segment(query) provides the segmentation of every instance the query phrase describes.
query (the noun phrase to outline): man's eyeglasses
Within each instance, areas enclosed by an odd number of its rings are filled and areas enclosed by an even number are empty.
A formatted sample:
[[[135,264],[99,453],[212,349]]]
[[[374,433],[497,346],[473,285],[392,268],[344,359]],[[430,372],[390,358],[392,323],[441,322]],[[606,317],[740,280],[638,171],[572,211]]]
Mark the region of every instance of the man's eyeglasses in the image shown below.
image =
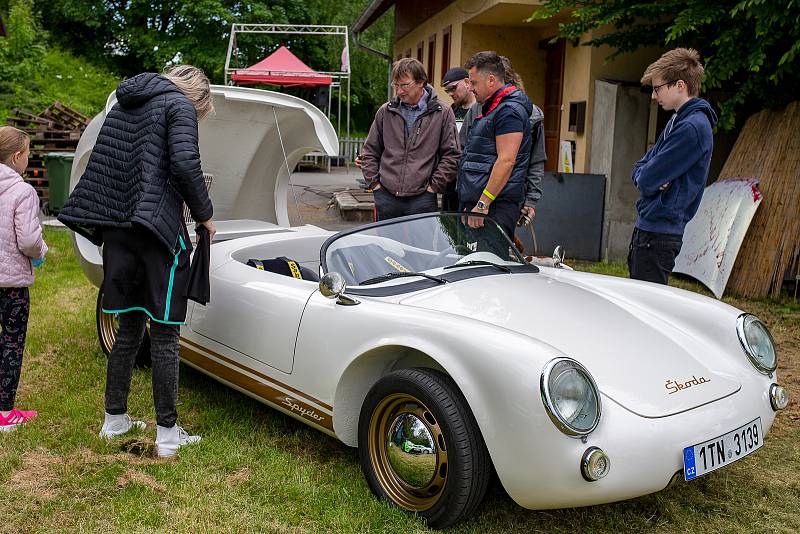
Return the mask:
[[[652,92],[657,96],[658,96],[660,88],[664,87],[665,86],[671,85],[676,83],[676,81],[669,81],[671,82],[666,82],[661,84],[652,86]]]
[[[457,81],[446,86],[444,88],[445,93],[450,94],[454,93],[456,90],[458,86],[461,81]]]
[[[405,90],[417,83],[413,81],[412,82],[402,83],[392,83],[392,85],[396,91],[401,89]]]

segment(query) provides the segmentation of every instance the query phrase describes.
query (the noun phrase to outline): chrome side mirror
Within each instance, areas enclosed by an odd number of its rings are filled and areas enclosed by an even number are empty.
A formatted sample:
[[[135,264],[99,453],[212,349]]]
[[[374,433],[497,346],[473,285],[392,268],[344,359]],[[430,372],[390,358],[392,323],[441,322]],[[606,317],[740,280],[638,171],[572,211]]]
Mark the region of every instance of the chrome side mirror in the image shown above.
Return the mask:
[[[344,294],[346,289],[346,283],[343,276],[336,272],[330,272],[322,276],[319,283],[319,289],[321,294],[327,298],[333,299],[337,299],[337,304],[344,305],[355,305],[361,302]]]
[[[346,290],[346,284],[343,276],[336,272],[330,272],[322,276],[319,283],[320,293],[327,298],[337,298]]]

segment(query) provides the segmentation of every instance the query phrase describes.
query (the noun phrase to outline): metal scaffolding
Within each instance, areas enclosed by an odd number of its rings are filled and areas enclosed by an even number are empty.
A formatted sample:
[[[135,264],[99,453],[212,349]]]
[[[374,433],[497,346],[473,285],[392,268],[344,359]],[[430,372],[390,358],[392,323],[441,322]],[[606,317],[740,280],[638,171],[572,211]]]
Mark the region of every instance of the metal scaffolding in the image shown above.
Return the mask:
[[[236,39],[236,34],[267,34],[290,35],[318,35],[341,36],[343,43],[344,64],[347,68],[336,71],[315,71],[321,75],[328,76],[334,79],[330,86],[327,114],[330,119],[334,88],[338,93],[337,134],[342,138],[342,101],[345,100],[346,110],[346,138],[350,138],[350,64],[348,26],[322,25],[261,24],[240,24],[234,23],[232,25],[224,72],[225,84],[234,84],[229,77],[237,70],[243,68],[238,66],[238,49]],[[272,71],[288,75],[296,74],[288,71]],[[232,60],[236,62],[236,66],[231,65]]]

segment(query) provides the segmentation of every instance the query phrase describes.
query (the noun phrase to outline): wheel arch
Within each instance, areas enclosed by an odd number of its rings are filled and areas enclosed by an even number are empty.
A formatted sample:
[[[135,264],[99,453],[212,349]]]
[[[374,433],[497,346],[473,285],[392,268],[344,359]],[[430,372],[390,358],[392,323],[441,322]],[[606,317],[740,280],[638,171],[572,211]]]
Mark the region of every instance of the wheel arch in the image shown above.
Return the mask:
[[[475,420],[489,454],[489,458],[506,490],[514,497],[512,491],[526,488],[527,481],[518,481],[516,461],[530,451],[539,433],[558,434],[555,439],[562,438],[546,415],[539,389],[539,383],[544,364],[554,357],[565,356],[558,349],[521,334],[476,321],[469,321],[465,328],[436,313],[415,318],[425,326],[414,332],[398,336],[387,335],[378,328],[370,345],[358,347],[346,364],[335,387],[333,409],[334,431],[340,440],[350,446],[358,447],[358,425],[361,408],[369,389],[383,376],[400,368],[423,367],[437,369],[450,376],[466,401],[468,409]]]
[[[359,414],[367,393],[380,378],[395,370],[410,368],[428,368],[437,370],[451,376],[447,369],[427,351],[406,345],[394,344],[372,348],[353,359],[342,374],[336,388],[334,403],[333,425],[337,436],[341,441],[350,446],[357,446]],[[454,377],[457,387],[459,382]]]

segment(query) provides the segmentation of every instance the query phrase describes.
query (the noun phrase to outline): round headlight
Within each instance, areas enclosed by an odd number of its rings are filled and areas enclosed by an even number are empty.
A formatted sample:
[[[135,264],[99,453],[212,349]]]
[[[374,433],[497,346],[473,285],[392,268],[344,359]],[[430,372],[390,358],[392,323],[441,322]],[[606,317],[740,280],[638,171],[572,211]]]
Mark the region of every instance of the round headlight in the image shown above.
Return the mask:
[[[767,328],[761,321],[751,314],[741,314],[737,320],[737,331],[740,342],[746,354],[756,369],[760,372],[768,375],[775,371],[777,364],[776,354],[772,338]]]
[[[585,368],[574,360],[567,358],[558,358],[551,361],[546,365],[541,378],[541,391],[544,404],[548,414],[555,425],[564,433],[571,436],[582,436],[591,433],[598,424],[601,413],[600,398],[595,384],[591,376]]]

